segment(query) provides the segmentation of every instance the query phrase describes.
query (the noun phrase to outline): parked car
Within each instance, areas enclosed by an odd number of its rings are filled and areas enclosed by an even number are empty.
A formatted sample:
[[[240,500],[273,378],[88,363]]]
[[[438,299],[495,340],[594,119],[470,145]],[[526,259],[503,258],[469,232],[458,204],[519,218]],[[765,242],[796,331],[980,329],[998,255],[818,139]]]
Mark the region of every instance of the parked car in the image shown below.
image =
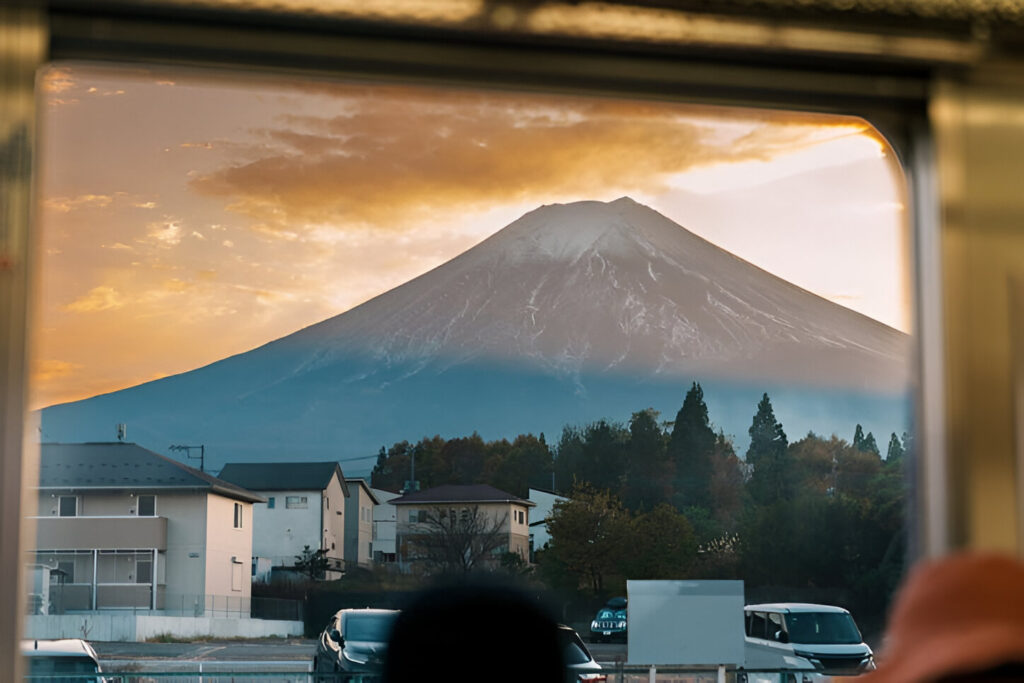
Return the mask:
[[[597,641],[602,642],[614,639],[626,641],[628,635],[627,628],[627,597],[613,597],[598,612],[591,624],[591,641]]]
[[[559,625],[559,635],[567,670],[566,683],[604,683],[607,679],[600,666],[594,659],[584,643],[574,629],[564,625]]]
[[[866,644],[851,614],[843,608],[827,605],[799,603],[750,604],[744,608],[747,649],[747,667],[785,668],[775,658],[799,657],[809,662],[818,673],[829,675],[852,675],[874,670],[875,664],[871,648]]]
[[[26,658],[26,672],[33,681],[49,681],[48,676],[52,676],[54,681],[65,683],[103,683],[102,671],[96,652],[89,643],[81,639],[39,640],[22,640],[20,648],[21,654]]]
[[[388,641],[399,611],[382,609],[342,609],[334,615],[321,634],[313,664],[314,671],[319,674],[340,673],[381,674]]]

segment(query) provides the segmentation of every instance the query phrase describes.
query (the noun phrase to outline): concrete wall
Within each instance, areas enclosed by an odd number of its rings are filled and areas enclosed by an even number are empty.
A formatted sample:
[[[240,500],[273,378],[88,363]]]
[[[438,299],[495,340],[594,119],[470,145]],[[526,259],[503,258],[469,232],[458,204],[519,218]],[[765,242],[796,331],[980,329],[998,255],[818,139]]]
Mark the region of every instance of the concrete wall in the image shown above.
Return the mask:
[[[157,514],[168,519],[167,542],[167,551],[158,558],[157,583],[164,585],[165,594],[173,599],[183,595],[201,595],[213,592],[206,587],[206,563],[207,551],[206,544],[207,508],[205,492],[159,495],[157,501]]]
[[[253,521],[252,504],[210,493],[207,497],[207,516],[206,523],[207,545],[205,594],[245,597],[251,596]],[[235,504],[242,506],[242,524],[239,529],[234,526]]]
[[[25,638],[51,639],[64,638],[81,638],[103,642],[141,642],[165,633],[181,638],[208,636],[227,638],[254,638],[274,636],[302,636],[304,624],[300,621],[285,621],[239,618],[187,617],[125,614],[32,615],[25,618]]]
[[[321,523],[322,497],[320,491],[259,491],[262,496],[274,499],[274,508],[268,508],[268,504],[258,503],[252,505],[253,517],[253,553],[260,557],[269,558],[274,566],[292,566],[306,544],[313,550],[320,548],[322,530]],[[287,496],[305,496],[306,508],[286,508]],[[334,503],[332,499],[331,504],[333,510]]]

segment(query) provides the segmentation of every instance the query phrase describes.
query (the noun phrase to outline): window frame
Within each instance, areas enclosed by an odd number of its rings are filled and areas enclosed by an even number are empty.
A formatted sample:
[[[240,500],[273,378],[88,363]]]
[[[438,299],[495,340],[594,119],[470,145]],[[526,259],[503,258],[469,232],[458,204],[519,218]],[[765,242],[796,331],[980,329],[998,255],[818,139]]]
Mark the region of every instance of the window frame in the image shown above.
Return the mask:
[[[136,495],[135,514],[139,517],[158,517],[157,508],[157,498],[156,494],[141,494]],[[147,498],[152,499],[152,514],[142,515],[142,502],[143,498]]]
[[[57,516],[64,518],[81,517],[81,505],[80,496],[76,495],[59,495],[57,498]],[[74,504],[74,509],[72,514],[64,514],[64,501],[71,500]]]

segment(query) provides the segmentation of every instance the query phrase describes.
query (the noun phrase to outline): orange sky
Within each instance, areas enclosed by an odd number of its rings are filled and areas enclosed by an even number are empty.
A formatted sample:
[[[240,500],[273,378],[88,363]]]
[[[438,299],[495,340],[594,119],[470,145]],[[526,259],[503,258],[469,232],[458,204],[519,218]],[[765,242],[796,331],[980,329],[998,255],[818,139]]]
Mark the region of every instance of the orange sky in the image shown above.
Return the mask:
[[[65,65],[44,73],[40,187],[42,242],[32,402],[35,407],[109,391],[195,367],[244,351],[345,310],[451,258],[540,204],[630,195],[711,241],[788,280],[898,328],[909,331],[907,236],[902,176],[889,151],[866,124],[855,119],[700,108],[658,103],[328,83],[232,82],[189,74]]]

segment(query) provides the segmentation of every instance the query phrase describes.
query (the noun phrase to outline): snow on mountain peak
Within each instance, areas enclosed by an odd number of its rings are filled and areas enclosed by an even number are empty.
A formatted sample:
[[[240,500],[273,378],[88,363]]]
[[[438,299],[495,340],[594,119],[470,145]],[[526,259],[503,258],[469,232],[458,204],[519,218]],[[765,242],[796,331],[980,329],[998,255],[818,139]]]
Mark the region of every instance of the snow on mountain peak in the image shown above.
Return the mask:
[[[491,246],[499,249],[507,259],[516,260],[540,257],[556,261],[573,262],[588,251],[596,250],[606,254],[619,251],[638,241],[658,242],[665,239],[677,239],[688,232],[669,221],[655,211],[625,196],[610,202],[587,200],[563,204],[544,205],[517,220],[485,242],[497,242]]]

